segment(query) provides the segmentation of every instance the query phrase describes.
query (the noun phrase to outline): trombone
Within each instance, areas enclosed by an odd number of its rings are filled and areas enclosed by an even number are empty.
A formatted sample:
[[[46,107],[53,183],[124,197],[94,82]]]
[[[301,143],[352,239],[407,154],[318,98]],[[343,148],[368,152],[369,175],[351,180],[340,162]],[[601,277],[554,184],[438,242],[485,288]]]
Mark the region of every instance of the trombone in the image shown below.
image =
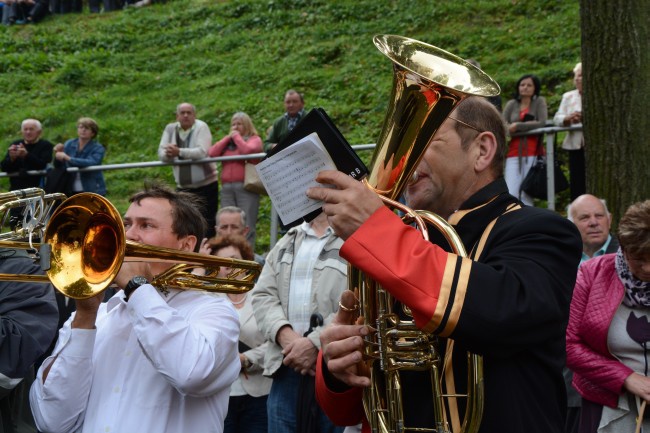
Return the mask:
[[[168,270],[155,277],[151,284],[162,289],[200,290],[223,293],[242,293],[251,290],[262,268],[257,262],[218,257],[160,247],[151,246],[127,240],[121,216],[115,207],[104,197],[93,193],[81,193],[65,200],[48,220],[41,244],[30,243],[12,240],[0,242],[0,247],[38,251],[34,256],[39,259],[46,275],[0,274],[0,281],[26,281],[50,283],[60,292],[73,299],[87,299],[100,293],[110,286],[125,261],[160,262],[173,264]],[[232,268],[227,277],[218,277],[220,267]],[[189,270],[202,266],[206,271],[204,275],[194,275]]]

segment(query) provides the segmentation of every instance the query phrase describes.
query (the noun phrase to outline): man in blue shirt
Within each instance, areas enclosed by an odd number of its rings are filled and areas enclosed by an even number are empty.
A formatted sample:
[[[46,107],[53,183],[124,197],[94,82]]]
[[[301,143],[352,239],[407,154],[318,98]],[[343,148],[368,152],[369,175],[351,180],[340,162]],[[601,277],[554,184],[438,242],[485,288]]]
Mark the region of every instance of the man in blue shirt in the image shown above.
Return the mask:
[[[611,220],[611,215],[608,211],[604,200],[589,194],[584,194],[576,198],[567,208],[568,219],[574,223],[580,232],[583,244],[583,250],[580,265],[594,257],[616,252],[619,246],[618,239],[610,234]],[[571,384],[573,373],[565,367],[563,373],[567,390],[567,398],[568,408],[565,429],[565,433],[576,433],[578,429],[581,398]]]
[[[568,217],[577,227],[581,234],[583,245],[583,251],[581,260],[581,264],[591,258],[610,253],[616,252],[619,246],[617,239],[610,234],[611,220],[611,214],[608,212],[605,201],[589,194],[584,194],[575,199],[569,206],[567,210]]]

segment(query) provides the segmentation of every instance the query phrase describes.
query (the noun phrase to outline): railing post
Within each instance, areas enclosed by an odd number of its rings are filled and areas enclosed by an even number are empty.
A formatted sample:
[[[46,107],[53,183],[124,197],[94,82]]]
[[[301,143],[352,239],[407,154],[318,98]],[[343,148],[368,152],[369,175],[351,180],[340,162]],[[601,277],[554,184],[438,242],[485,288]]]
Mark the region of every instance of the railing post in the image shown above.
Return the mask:
[[[271,217],[270,226],[270,250],[277,243],[278,233],[278,214],[275,208],[271,202],[271,214],[270,219]]]
[[[555,167],[554,160],[554,148],[555,136],[556,132],[549,132],[545,134],[546,140],[546,150],[547,172],[547,208],[554,211],[555,209],[555,196],[554,171]]]

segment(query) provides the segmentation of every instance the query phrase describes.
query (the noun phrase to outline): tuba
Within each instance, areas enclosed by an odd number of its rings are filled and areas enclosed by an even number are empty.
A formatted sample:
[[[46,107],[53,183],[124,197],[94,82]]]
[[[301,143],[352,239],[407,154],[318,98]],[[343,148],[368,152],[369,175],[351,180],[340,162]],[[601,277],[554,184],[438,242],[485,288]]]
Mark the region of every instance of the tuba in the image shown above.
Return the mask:
[[[66,199],[65,194],[57,193],[45,194],[45,191],[39,188],[25,188],[27,189],[16,190],[0,194],[0,229],[4,229],[7,223],[11,218],[10,209],[22,209],[22,221],[20,218],[11,221],[13,227],[8,231],[3,231],[0,235],[0,241],[27,238],[31,241],[32,237],[40,238],[43,234],[50,215],[55,204]]]
[[[483,409],[482,357],[468,352],[468,380],[467,393],[461,395],[443,386],[443,378],[450,373],[451,363],[442,361],[437,337],[420,330],[416,327],[408,308],[404,306],[402,316],[395,311],[395,300],[386,290],[358,269],[349,267],[349,288],[359,292],[360,313],[365,323],[378,331],[367,337],[364,347],[364,364],[370,375],[371,385],[364,390],[363,405],[373,433],[431,432],[444,433],[472,433],[478,431]],[[428,240],[427,223],[436,228],[447,241],[455,254],[467,256],[464,246],[455,230],[440,216],[426,211],[415,211],[395,201],[399,198],[412,176],[432,137],[456,106],[469,95],[488,96],[498,95],[500,91],[498,84],[482,71],[460,58],[440,49],[409,38],[392,35],[378,35],[373,38],[377,48],[393,62],[394,72],[392,94],[383,128],[371,162],[370,173],[364,182],[380,196],[386,205],[403,213],[405,223],[416,225],[424,239]],[[430,429],[405,425],[400,372],[407,370],[428,372],[432,387],[435,428]],[[457,398],[464,398],[466,409],[461,427],[459,417],[451,415],[457,412]],[[451,355],[451,348],[447,347],[447,356]]]

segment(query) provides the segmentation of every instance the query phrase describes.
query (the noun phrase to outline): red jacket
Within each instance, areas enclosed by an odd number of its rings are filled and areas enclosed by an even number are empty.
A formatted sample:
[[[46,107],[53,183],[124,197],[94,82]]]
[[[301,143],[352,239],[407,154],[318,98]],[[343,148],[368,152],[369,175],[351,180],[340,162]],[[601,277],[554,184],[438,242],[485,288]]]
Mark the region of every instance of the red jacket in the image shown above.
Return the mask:
[[[619,396],[623,391],[624,380],[634,371],[615,358],[609,351],[607,345],[607,337],[610,324],[617,309],[620,305],[624,294],[624,287],[615,270],[615,254],[608,254],[590,260],[582,264],[579,270],[570,309],[570,317],[567,329],[567,366],[574,372],[573,385],[585,399],[607,406],[616,407]]]
[[[211,157],[226,156],[243,155],[262,152],[262,143],[261,138],[257,135],[252,136],[246,141],[241,135],[237,134],[233,136],[227,135],[217,142],[209,149],[208,154]],[[226,161],[222,162],[221,179],[221,183],[243,182],[245,173],[244,166],[246,161],[242,160]],[[227,149],[227,146],[232,138],[236,146],[236,149]]]

